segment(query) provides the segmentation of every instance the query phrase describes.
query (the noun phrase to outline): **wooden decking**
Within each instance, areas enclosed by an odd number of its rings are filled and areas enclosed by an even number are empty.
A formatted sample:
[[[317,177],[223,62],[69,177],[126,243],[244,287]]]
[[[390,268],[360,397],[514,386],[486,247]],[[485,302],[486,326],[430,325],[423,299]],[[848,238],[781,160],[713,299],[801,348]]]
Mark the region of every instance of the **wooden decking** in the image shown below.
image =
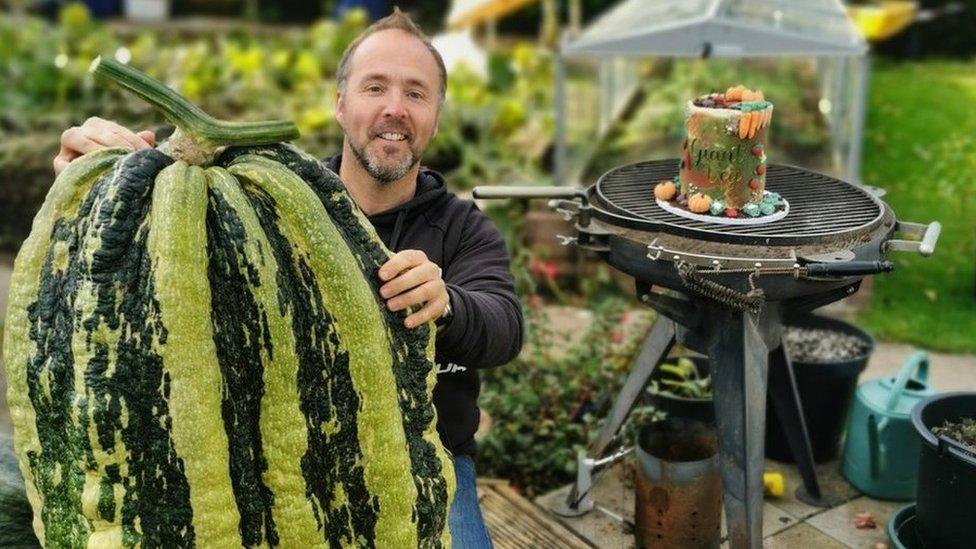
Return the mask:
[[[509,487],[506,481],[491,479],[478,479],[479,502],[494,545],[498,549],[526,549],[549,548],[588,549],[595,547],[556,520],[554,516],[521,496]]]

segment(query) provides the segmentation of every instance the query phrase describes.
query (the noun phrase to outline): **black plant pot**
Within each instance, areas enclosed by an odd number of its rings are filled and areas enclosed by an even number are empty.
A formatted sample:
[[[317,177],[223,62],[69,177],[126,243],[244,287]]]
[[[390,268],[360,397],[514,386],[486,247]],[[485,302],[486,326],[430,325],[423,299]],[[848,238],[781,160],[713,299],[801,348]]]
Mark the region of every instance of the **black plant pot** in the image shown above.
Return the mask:
[[[943,425],[947,421],[956,422],[964,418],[976,418],[976,392],[954,392],[934,395],[918,403],[912,410],[912,423],[922,440],[917,489],[916,520],[919,539],[925,547],[936,547],[944,549],[960,549],[973,547],[976,524],[976,457],[973,450],[945,437],[936,437],[930,429]]]
[[[679,397],[661,393],[651,393],[649,401],[656,409],[664,412],[670,417],[681,418],[714,424],[715,420],[713,401],[711,397],[700,399]],[[708,376],[710,372],[708,360],[701,358],[692,358],[700,375]],[[669,375],[657,367],[649,379],[658,382]]]
[[[814,315],[804,315],[786,321],[786,326],[821,329],[852,335],[867,343],[868,347],[864,355],[849,360],[826,362],[810,362],[792,361],[798,389],[815,462],[820,463],[836,458],[848,413],[856,390],[858,377],[865,368],[874,346],[874,339],[858,327],[840,320]],[[765,455],[769,458],[786,462],[794,461],[785,433],[771,403],[767,402]]]

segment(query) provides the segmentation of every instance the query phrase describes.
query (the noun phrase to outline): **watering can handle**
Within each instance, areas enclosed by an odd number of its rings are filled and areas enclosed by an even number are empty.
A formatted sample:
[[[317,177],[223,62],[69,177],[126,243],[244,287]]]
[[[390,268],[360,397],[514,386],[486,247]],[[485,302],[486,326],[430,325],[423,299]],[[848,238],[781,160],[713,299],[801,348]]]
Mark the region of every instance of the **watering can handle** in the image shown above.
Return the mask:
[[[869,471],[872,479],[878,479],[881,467],[882,455],[882,448],[879,441],[879,430],[884,426],[880,426],[875,416],[872,414],[868,416],[868,423],[867,427],[868,435],[869,457]]]
[[[908,358],[900,370],[885,405],[885,411],[889,411],[893,410],[898,400],[905,389],[909,380],[916,376],[917,370],[917,378],[924,382],[928,379],[929,359],[928,354],[923,351],[917,351]]]

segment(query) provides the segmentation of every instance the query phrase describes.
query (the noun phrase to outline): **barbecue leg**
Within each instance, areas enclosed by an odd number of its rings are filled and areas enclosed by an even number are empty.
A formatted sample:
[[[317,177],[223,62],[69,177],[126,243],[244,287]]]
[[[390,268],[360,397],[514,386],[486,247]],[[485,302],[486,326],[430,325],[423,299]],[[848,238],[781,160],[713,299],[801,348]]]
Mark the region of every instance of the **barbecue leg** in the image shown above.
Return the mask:
[[[718,429],[719,460],[730,547],[734,549],[759,549],[762,544],[763,477],[764,457],[765,414],[768,350],[761,333],[757,315],[724,307],[715,307],[709,311],[708,320],[712,337],[708,352],[712,377],[716,422]]]
[[[593,508],[593,502],[588,494],[592,484],[592,475],[595,468],[612,463],[627,453],[623,452],[600,460],[607,447],[615,436],[643,391],[654,370],[667,356],[675,342],[675,331],[674,322],[663,315],[659,315],[643,344],[634,366],[615,400],[610,414],[603,424],[595,441],[585,453],[581,452],[578,457],[577,472],[577,480],[569,493],[566,501],[554,507],[553,512],[562,516],[578,516],[584,514]]]

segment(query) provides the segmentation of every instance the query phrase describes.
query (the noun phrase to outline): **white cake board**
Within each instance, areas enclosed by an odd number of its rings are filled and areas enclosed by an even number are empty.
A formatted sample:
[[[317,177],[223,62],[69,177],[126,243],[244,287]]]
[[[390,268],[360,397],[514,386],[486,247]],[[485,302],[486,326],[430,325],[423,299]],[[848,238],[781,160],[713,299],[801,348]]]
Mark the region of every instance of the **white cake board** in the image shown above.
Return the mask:
[[[740,217],[733,218],[694,213],[684,209],[672,205],[668,202],[660,199],[656,199],[657,204],[663,209],[673,214],[686,218],[715,224],[730,225],[759,225],[769,223],[784,218],[789,212],[789,204],[787,200],[781,196],[780,197],[784,204],[783,209],[775,212],[767,216],[751,217],[747,216],[740,211]],[[764,196],[770,192],[764,191]]]

